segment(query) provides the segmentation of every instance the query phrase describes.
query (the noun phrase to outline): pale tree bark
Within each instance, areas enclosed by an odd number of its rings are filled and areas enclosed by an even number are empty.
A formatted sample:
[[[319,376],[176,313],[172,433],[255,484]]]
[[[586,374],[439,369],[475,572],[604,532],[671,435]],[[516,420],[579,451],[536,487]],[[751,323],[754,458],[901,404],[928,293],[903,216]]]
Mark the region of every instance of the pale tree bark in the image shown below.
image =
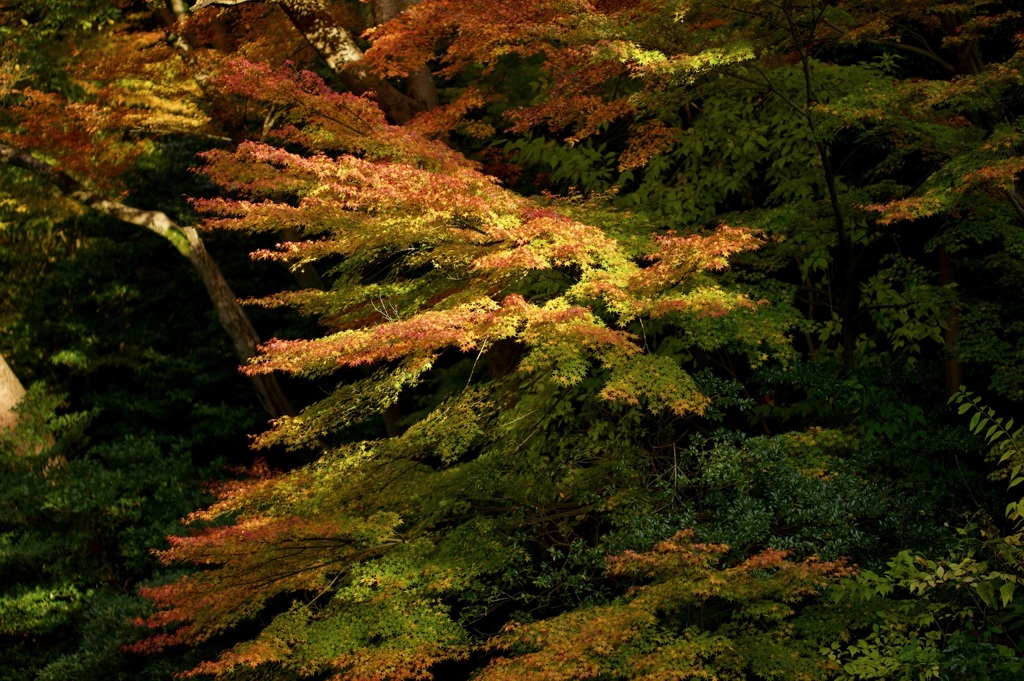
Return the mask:
[[[14,410],[25,395],[26,391],[17,376],[11,369],[2,355],[0,355],[0,432],[15,428],[19,422],[19,414]],[[42,453],[54,444],[53,434],[45,430],[33,432],[31,428],[25,438],[26,432],[19,433],[13,440],[14,452],[22,456]]]
[[[0,144],[0,162],[25,169],[53,184],[69,199],[118,220],[145,228],[165,238],[191,263],[203,282],[221,325],[231,338],[237,357],[244,363],[257,354],[260,339],[225,278],[209,254],[195,229],[178,225],[163,212],[141,210],[116,201],[106,199],[86,189],[73,178],[24,151],[5,144]],[[295,411],[273,374],[250,376],[261,404],[271,417],[276,418],[286,415],[294,415]]]
[[[192,7],[192,12],[211,6],[233,6],[251,2],[269,2],[280,6],[294,26],[347,87],[355,94],[370,92],[376,93],[378,106],[393,123],[404,123],[425,107],[415,99],[400,92],[386,80],[371,73],[363,61],[363,53],[347,30],[338,24],[321,0],[201,0]]]
[[[186,40],[177,32],[177,28],[180,22],[189,12],[184,0],[166,0],[165,9],[155,11],[155,14],[161,17],[168,27],[173,27],[168,36],[169,42],[184,53],[188,53],[190,48]]]
[[[14,426],[18,420],[14,408],[26,392],[19,379],[10,368],[1,354],[0,357],[0,430]]]

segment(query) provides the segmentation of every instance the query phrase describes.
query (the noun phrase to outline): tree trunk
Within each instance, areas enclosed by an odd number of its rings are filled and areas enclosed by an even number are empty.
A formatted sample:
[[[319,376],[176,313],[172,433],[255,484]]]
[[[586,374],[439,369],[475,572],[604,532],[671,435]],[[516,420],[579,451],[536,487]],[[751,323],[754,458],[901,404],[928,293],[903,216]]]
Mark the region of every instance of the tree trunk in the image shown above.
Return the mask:
[[[220,270],[209,254],[195,228],[180,228],[188,242],[187,252],[183,252],[199,274],[216,311],[219,322],[228,333],[233,343],[238,358],[244,363],[256,355],[260,340],[257,333]],[[275,418],[296,413],[273,374],[259,374],[250,377],[261,404],[271,417]]]
[[[214,306],[219,322],[231,338],[239,360],[244,363],[257,354],[259,337],[221,272],[206,250],[196,230],[191,227],[180,227],[163,212],[142,210],[103,198],[87,190],[73,178],[25,152],[5,144],[0,144],[0,162],[23,168],[52,183],[67,197],[102,214],[145,228],[165,238],[190,261],[199,275]],[[295,411],[272,374],[249,377],[262,405],[271,417],[276,418],[286,415],[294,415]]]
[[[303,263],[291,271],[300,288],[309,289],[327,290],[328,287],[315,267],[309,263]],[[288,241],[299,241],[301,238],[297,231],[294,227],[285,227],[283,230],[283,237]]]
[[[387,81],[370,72],[363,62],[363,53],[347,30],[340,26],[320,0],[268,0],[280,6],[294,26],[348,88],[355,94],[374,92],[381,109],[393,123],[402,124],[425,107],[399,91]],[[192,7],[193,11],[214,5],[232,6],[258,0],[201,0]]]
[[[956,349],[959,332],[959,312],[955,309],[951,309],[946,316],[946,327],[943,332],[945,349],[947,356],[945,364],[945,381],[947,394],[951,395],[956,392],[963,383],[963,367],[961,363],[956,357]],[[955,283],[955,270],[950,256],[944,245],[940,244],[938,250],[938,262],[940,285],[949,286]]]
[[[187,15],[188,10],[185,4],[184,0],[169,0],[168,3],[169,8],[175,16],[180,17]]]
[[[432,75],[425,65],[416,72],[406,78],[406,90],[425,111],[439,106],[440,101]],[[397,16],[404,8],[400,6],[398,0],[373,0],[374,14],[376,23],[380,24],[389,21]]]
[[[14,412],[14,408],[24,395],[25,390],[18,378],[9,367],[2,355],[0,355],[0,429],[13,427],[17,421],[17,416]]]

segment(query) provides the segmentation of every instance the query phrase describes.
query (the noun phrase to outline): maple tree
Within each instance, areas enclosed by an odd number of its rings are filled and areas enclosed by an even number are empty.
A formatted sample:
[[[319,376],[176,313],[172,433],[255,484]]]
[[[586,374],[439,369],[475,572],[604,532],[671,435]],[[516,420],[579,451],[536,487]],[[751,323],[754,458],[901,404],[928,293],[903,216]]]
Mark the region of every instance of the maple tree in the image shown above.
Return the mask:
[[[215,487],[215,503],[196,512],[156,555],[167,573],[140,591],[154,605],[130,649],[160,661],[186,646],[201,651],[181,668],[193,675],[364,678],[873,678],[896,673],[951,676],[968,669],[1007,679],[1019,670],[1019,652],[1006,640],[1019,613],[1011,589],[998,609],[991,591],[1016,582],[1019,565],[1002,553],[1002,573],[972,561],[942,526],[962,510],[999,509],[998,492],[978,493],[981,456],[964,473],[959,454],[982,449],[941,418],[942,394],[969,377],[1019,400],[1019,241],[1021,15],[1007,2],[745,2],[450,2],[212,1],[90,6],[74,12],[51,0],[39,17],[28,12],[5,80],[2,159],[101,213],[161,233],[211,281],[199,233],[246,243],[256,265],[294,273],[297,285],[250,286],[244,294],[253,316],[295,310],[318,321],[259,345],[250,324],[235,352],[257,383],[285,374],[304,408],[270,407],[273,423],[253,444],[270,459]],[[173,178],[198,158],[188,204],[157,210],[149,194],[130,194],[135,174],[176,143],[190,147],[188,162],[158,161]],[[42,608],[25,570],[0,612],[44,613],[0,635],[28,637],[72,616]],[[28,488],[69,485],[57,455],[23,459],[11,445],[2,461]],[[57,33],[81,40],[75,63],[43,68],[23,49]],[[64,521],[17,495],[18,522],[3,530],[27,539]],[[70,462],[100,479],[127,449],[75,449]],[[210,295],[226,327],[249,324],[222,275]],[[58,507],[114,509],[144,484],[134,479],[115,495]],[[68,28],[68,16],[112,25],[101,37]],[[987,616],[1000,618],[1000,630],[975,634]],[[19,539],[17,556],[27,565],[33,540]],[[24,190],[9,206],[34,206]],[[977,593],[987,607],[964,605]]]
[[[899,294],[872,277],[878,241],[890,238],[893,223],[933,216],[961,202],[964,194],[1001,197],[1018,216],[1022,205],[1014,180],[1019,170],[1015,142],[989,143],[990,134],[1014,136],[1003,117],[1019,83],[1020,54],[1011,37],[1019,27],[1019,14],[1001,3],[983,3],[954,8],[938,2],[857,4],[804,2],[706,3],[503,3],[458,9],[454,3],[422,3],[378,32],[368,58],[389,74],[402,73],[431,58],[434,45],[442,44],[442,73],[458,73],[483,60],[487,73],[507,63],[509,55],[541,55],[549,86],[535,101],[510,113],[516,132],[548,128],[577,146],[591,138],[619,138],[608,151],[619,173],[579,172],[570,176],[589,190],[619,189],[619,206],[652,210],[661,220],[690,224],[742,212],[748,223],[787,240],[774,257],[798,263],[811,318],[820,306],[836,318],[837,339],[846,369],[852,368],[863,324]],[[536,159],[573,158],[556,152],[546,137],[536,137],[534,145],[519,143],[513,147]],[[1000,55],[987,63],[981,44],[985,31],[999,26],[1008,40],[990,49]],[[478,88],[468,88],[456,110],[485,105]],[[878,62],[845,60],[842,52],[864,45]],[[937,240],[945,285],[952,282],[944,235]],[[861,179],[835,171],[837,157],[861,174]],[[492,31],[494,16],[500,16],[511,29]],[[898,72],[912,70],[916,78],[885,78]],[[944,319],[930,322],[933,329],[949,323]]]
[[[432,661],[462,656],[466,645],[456,623],[443,615],[430,583],[479,581],[499,566],[472,551],[480,566],[438,564],[435,578],[422,574],[438,554],[450,556],[478,523],[532,522],[564,516],[571,545],[572,526],[595,514],[587,490],[615,471],[632,448],[627,428],[619,427],[609,450],[570,456],[628,412],[673,418],[702,413],[709,402],[690,375],[623,327],[642,318],[667,329],[691,319],[691,343],[713,348],[728,342],[759,364],[771,353],[785,353],[785,323],[758,318],[762,303],[718,287],[702,272],[724,267],[728,254],[758,246],[751,231],[723,226],[708,236],[645,235],[642,231],[626,242],[504,190],[445,146],[388,124],[369,101],[330,92],[313,76],[237,62],[218,84],[224,92],[236,87],[252,100],[290,95],[299,125],[286,112],[268,136],[308,148],[307,156],[256,142],[206,154],[206,172],[237,196],[198,201],[208,228],[265,230],[290,225],[309,239],[255,254],[292,263],[343,256],[334,269],[336,288],[275,294],[259,302],[265,305],[290,304],[321,315],[334,333],[317,340],[270,341],[249,372],[282,371],[313,377],[378,364],[374,373],[342,383],[331,397],[295,417],[279,419],[259,445],[310,446],[401,402],[402,391],[423,382],[438,363],[466,383],[396,438],[332,446],[316,465],[225,492],[222,503],[195,518],[234,517],[234,525],[176,540],[163,558],[220,565],[174,584],[147,591],[163,608],[149,624],[185,623],[176,633],[152,638],[150,645],[202,640],[255,612],[272,596],[331,582],[337,570],[397,571],[394,597],[426,618],[420,635],[386,636],[381,645],[331,662],[311,646],[309,665],[363,670],[396,664],[395,674],[421,675]],[[352,636],[371,637],[385,615],[375,606],[335,616],[329,604],[324,612],[289,611],[279,625],[314,629],[358,615],[369,630]],[[264,636],[197,670],[216,671],[258,661],[272,644]],[[596,399],[612,411],[587,426],[559,405]],[[577,422],[580,433],[564,436],[555,457],[547,438],[531,435]],[[517,549],[495,536],[486,550],[504,562],[510,551],[534,551],[533,539]],[[305,490],[287,502],[284,516],[264,501],[284,489]],[[737,330],[721,335],[714,319]],[[357,579],[351,597],[364,602]],[[383,657],[391,647],[404,663]],[[362,492],[380,487],[373,502]],[[339,479],[327,472],[334,467],[346,471]],[[472,514],[474,505],[495,509]]]

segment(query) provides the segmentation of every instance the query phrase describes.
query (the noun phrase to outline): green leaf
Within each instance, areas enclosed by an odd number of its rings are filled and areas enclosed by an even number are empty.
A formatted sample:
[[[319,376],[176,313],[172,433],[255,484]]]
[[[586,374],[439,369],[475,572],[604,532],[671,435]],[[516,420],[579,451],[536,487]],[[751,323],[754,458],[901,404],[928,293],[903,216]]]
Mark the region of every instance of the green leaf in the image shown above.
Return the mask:
[[[990,606],[994,605],[995,599],[995,592],[993,584],[989,581],[981,581],[974,585],[975,589],[979,596],[985,604]]]
[[[991,426],[988,430],[986,434],[986,439],[990,444],[1002,434],[999,430],[998,424]]]
[[[1016,584],[1012,582],[1005,582],[1000,588],[1000,597],[1004,608],[1011,602]]]

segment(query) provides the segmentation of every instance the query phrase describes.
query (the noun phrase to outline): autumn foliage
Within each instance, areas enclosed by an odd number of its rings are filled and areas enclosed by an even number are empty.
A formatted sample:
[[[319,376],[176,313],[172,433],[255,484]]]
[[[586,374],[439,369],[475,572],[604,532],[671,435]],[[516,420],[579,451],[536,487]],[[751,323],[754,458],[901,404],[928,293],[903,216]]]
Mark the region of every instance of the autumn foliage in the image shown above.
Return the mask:
[[[533,483],[523,489],[512,444],[544,422],[535,412],[565,389],[592,391],[595,399],[684,416],[705,411],[708,399],[678,364],[651,352],[627,325],[641,318],[673,320],[756,315],[760,304],[703,278],[706,271],[723,269],[730,254],[758,247],[758,238],[749,230],[722,226],[706,236],[643,235],[626,244],[557,210],[512,193],[437,142],[388,125],[365,100],[331,92],[312,75],[235,61],[219,85],[254,104],[285,107],[264,138],[303,148],[302,154],[255,141],[205,155],[204,172],[229,192],[227,197],[195,201],[210,229],[295,231],[303,238],[254,255],[290,264],[334,260],[335,288],[281,293],[254,302],[272,306],[288,304],[319,315],[330,334],[311,340],[271,340],[247,372],[278,371],[313,377],[372,367],[363,379],[342,381],[335,395],[294,418],[280,419],[260,442],[302,446],[319,437],[327,449],[318,464],[228,489],[219,504],[195,519],[232,521],[176,540],[160,559],[208,566],[185,579],[144,592],[161,608],[147,624],[181,626],[140,644],[139,650],[202,641],[257,614],[275,595],[321,592],[306,605],[295,604],[255,641],[238,645],[196,672],[222,672],[241,664],[275,663],[310,670],[327,668],[375,678],[420,678],[436,660],[458,659],[490,642],[472,639],[450,615],[450,599],[500,567],[475,549],[454,564],[449,562],[481,523],[497,528],[526,508],[496,499],[535,492]],[[334,432],[396,406],[402,392],[428,379],[434,366],[471,363],[465,384],[397,438],[330,445]],[[785,328],[762,324],[745,342],[755,362],[785,347]],[[611,452],[578,462],[556,458],[548,462],[557,478],[585,476],[616,463]],[[509,373],[475,365],[496,348],[520,357]],[[390,631],[380,618],[399,611],[423,626]],[[487,552],[495,556],[521,551],[495,535]],[[536,289],[543,277],[554,277],[557,285]],[[466,515],[477,504],[498,509]]]
[[[298,397],[248,440],[262,458],[209,486],[211,497],[152,553],[154,577],[137,588],[147,607],[123,653],[158,659],[187,651],[176,673],[189,677],[480,680],[959,678],[969,669],[999,680],[1024,670],[1014,637],[1024,612],[1013,594],[1022,577],[1019,534],[1001,520],[999,492],[977,493],[984,456],[965,475],[962,454],[984,450],[936,410],[969,372],[1012,403],[1024,396],[1019,289],[1024,52],[1023,15],[1009,2],[623,1],[546,0],[377,2],[203,2],[191,15],[170,1],[160,12],[127,2],[105,41],[82,38],[81,55],[50,88],[42,76],[4,78],[3,162],[57,183],[63,201],[95,208],[137,199],[134,174],[169,168],[189,184],[144,215],[163,224],[194,223],[205,241],[248,253],[240,296],[266,332],[238,370],[252,380],[279,378]],[[28,20],[16,60],[67,26]],[[9,450],[2,462],[19,475],[51,480]],[[22,529],[0,527],[0,549]],[[0,636],[29,636],[11,624]]]

